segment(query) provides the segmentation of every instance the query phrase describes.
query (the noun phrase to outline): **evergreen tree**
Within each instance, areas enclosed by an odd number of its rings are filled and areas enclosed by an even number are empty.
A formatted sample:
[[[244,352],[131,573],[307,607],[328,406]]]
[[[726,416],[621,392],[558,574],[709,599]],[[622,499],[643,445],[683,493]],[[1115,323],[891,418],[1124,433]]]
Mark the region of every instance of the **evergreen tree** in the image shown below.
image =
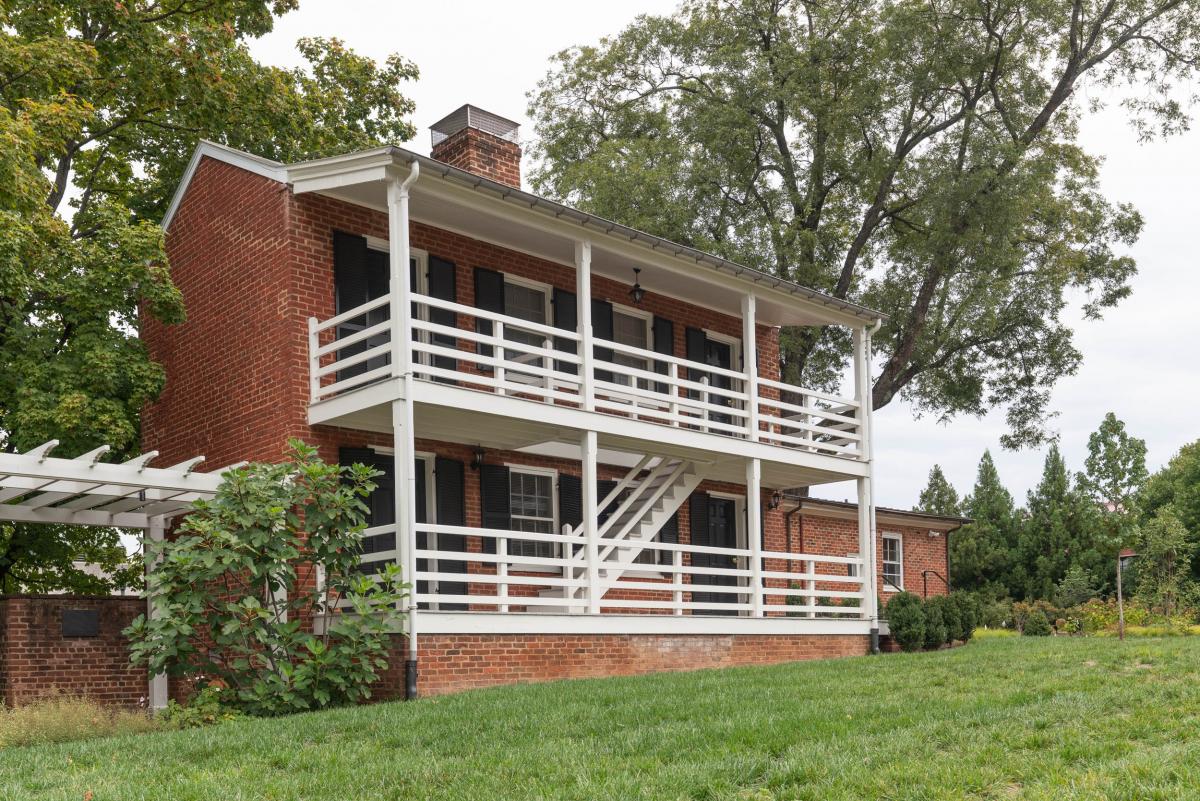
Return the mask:
[[[1046,456],[1041,481],[1027,496],[1027,517],[1022,521],[1018,541],[1017,568],[1012,576],[1027,599],[1047,599],[1055,597],[1057,587],[1072,566],[1078,565],[1095,579],[1104,575],[1102,539],[1095,508],[1086,496],[1073,487],[1065,462],[1056,444],[1052,445]]]
[[[965,497],[961,506],[962,512],[974,521],[952,534],[949,539],[951,579],[954,588],[981,591],[996,596],[1012,594],[1009,581],[1017,529],[1017,514],[1012,496],[1003,485],[990,453],[985,451],[979,465],[973,491]]]
[[[956,490],[948,481],[939,465],[935,464],[930,471],[927,486],[920,494],[918,504],[913,510],[938,515],[955,516],[960,515],[960,501]]]

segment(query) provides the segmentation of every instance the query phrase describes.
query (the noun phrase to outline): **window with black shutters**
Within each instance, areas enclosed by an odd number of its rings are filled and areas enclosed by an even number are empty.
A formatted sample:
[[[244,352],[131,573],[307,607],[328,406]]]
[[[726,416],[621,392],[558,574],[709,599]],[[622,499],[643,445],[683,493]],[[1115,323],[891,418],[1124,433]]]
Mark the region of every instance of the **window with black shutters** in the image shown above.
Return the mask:
[[[555,486],[556,471],[533,468],[513,467],[509,470],[510,486],[510,508],[511,530],[551,534],[558,532],[558,519]],[[557,555],[557,543],[518,539],[514,538],[509,541],[510,555],[551,558]]]

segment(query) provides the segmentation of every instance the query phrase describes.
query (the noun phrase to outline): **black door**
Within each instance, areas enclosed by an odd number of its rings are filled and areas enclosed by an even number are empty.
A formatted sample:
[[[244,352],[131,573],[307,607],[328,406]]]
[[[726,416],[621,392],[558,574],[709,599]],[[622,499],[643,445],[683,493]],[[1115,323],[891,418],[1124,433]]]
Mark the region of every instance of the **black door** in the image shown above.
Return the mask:
[[[703,493],[695,493],[691,501],[692,525],[692,542],[697,545],[732,549],[737,547],[736,504],[732,499],[710,497]],[[693,566],[732,569],[739,567],[736,556],[693,552],[691,560]],[[738,576],[692,574],[693,585],[724,586],[739,586]],[[716,592],[692,592],[692,600],[697,603],[736,603],[739,597],[736,593]],[[708,615],[737,615],[737,610],[698,609],[693,614]]]
[[[728,343],[707,339],[705,347],[705,361],[707,365],[728,370],[732,369],[732,346]],[[732,389],[732,380],[728,375],[710,374],[710,386],[728,390]],[[717,394],[710,394],[709,399],[711,404],[721,406],[731,406],[733,402],[728,396]],[[725,424],[732,424],[732,416],[720,413],[710,413],[710,419]]]

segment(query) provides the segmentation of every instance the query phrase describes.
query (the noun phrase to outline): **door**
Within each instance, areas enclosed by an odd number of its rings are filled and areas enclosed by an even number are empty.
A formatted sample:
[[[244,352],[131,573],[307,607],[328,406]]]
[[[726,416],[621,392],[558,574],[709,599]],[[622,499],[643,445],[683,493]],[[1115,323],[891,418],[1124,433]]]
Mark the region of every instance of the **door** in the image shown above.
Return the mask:
[[[737,528],[736,503],[733,499],[710,496],[704,493],[694,493],[691,500],[692,526],[692,542],[696,545],[733,549],[737,547]],[[737,556],[694,552],[691,557],[692,566],[728,569],[735,569],[739,566]],[[692,585],[721,586],[737,586],[741,583],[737,576],[693,574]],[[737,603],[739,598],[736,593],[692,591],[692,601],[699,603]],[[701,615],[737,615],[737,610],[703,609],[692,612]]]
[[[705,364],[727,370],[732,370],[732,347],[729,343],[708,339],[705,346]],[[728,375],[710,374],[709,378],[711,386],[728,390],[732,389],[732,380]],[[731,406],[733,401],[730,397],[718,394],[709,394],[709,400],[712,405],[725,406]],[[720,413],[710,413],[710,419],[723,424],[732,424],[732,416]]]

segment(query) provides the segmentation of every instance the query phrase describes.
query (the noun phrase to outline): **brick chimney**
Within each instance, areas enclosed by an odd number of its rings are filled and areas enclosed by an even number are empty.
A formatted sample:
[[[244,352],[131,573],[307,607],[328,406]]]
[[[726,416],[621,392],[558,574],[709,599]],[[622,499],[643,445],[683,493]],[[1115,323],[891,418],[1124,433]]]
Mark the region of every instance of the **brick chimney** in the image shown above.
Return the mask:
[[[519,127],[517,123],[468,104],[461,107],[431,126],[432,136],[431,157],[436,160],[515,188],[521,189],[520,164],[521,150],[518,144]]]

